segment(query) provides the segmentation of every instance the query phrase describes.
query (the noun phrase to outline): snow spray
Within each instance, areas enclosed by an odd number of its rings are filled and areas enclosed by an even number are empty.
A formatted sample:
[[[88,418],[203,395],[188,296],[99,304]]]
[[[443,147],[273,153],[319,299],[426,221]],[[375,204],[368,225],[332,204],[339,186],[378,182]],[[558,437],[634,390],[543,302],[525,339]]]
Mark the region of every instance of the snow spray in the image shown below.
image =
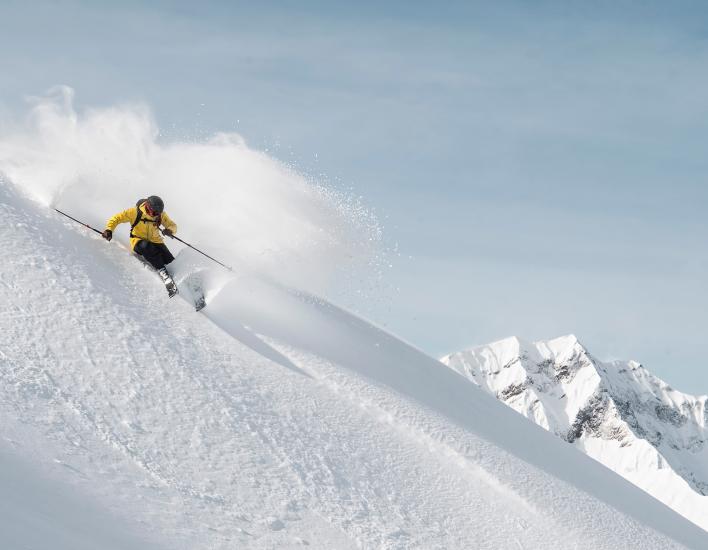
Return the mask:
[[[57,86],[44,97],[32,98],[29,113],[20,125],[0,134],[0,172],[28,195],[50,207],[62,207],[99,228],[113,214],[134,205],[138,198],[153,194],[161,196],[182,237],[219,255],[237,270],[246,269],[313,292],[322,292],[334,275],[363,266],[369,270],[380,254],[381,230],[374,216],[356,200],[313,182],[267,154],[250,148],[238,133],[218,133],[199,143],[181,141],[163,142],[150,108],[141,104],[127,104],[76,111],[73,105],[73,89]],[[120,226],[115,238],[127,242],[127,226]]]

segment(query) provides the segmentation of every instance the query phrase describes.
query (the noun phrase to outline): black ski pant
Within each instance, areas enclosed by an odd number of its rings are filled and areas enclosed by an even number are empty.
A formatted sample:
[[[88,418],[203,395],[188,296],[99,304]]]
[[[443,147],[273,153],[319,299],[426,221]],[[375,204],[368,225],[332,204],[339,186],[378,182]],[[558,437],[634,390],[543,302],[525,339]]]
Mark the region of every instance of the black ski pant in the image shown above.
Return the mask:
[[[145,240],[139,240],[133,249],[135,253],[140,255],[157,270],[161,269],[167,264],[171,263],[175,258],[164,243],[155,243]]]

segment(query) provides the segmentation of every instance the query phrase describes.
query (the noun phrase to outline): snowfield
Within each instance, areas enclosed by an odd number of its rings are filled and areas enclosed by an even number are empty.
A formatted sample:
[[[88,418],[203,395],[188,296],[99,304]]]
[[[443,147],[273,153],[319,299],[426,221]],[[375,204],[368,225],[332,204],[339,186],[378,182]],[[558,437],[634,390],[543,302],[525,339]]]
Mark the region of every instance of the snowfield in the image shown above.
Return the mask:
[[[0,433],[10,475],[0,476],[6,508],[16,510],[0,518],[1,548],[219,548],[588,548],[708,548],[708,534],[614,473],[523,418],[438,361],[330,302],[265,277],[205,269],[208,307],[198,314],[182,296],[169,301],[160,282],[118,243],[109,243],[43,206],[25,199],[10,183],[0,182],[0,247],[3,268],[0,283]],[[178,281],[200,261],[182,250],[174,267]],[[126,528],[108,528],[114,517]],[[49,507],[46,494],[56,495]]]

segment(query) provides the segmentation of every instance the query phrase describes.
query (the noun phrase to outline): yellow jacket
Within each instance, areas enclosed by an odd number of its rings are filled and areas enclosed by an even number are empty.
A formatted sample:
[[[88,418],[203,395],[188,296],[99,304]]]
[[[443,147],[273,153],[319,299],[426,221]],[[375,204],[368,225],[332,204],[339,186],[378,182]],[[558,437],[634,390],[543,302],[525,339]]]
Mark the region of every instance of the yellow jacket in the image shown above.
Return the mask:
[[[163,243],[163,237],[159,230],[159,226],[161,225],[175,233],[177,229],[176,225],[164,211],[157,217],[150,216],[145,209],[145,202],[139,206],[142,215],[139,223],[132,229],[130,243],[132,250],[139,240],[147,240],[154,243]],[[124,223],[128,223],[133,224],[137,218],[138,208],[137,206],[125,210],[115,215],[108,220],[105,227],[113,232],[118,225]]]

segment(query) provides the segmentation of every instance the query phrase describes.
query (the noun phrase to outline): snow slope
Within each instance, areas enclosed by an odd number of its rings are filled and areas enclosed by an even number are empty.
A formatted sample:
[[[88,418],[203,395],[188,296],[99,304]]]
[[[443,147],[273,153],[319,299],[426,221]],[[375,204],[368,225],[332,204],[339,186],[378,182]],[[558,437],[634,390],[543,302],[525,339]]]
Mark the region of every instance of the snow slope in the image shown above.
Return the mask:
[[[2,441],[0,445],[0,519],[2,549],[39,549],[50,548],[58,550],[93,550],[97,548],[112,550],[131,548],[152,549],[161,548],[157,544],[131,532],[131,527],[116,516],[101,509],[100,504],[74,492],[71,486],[49,476],[40,469],[32,466],[32,461],[25,457],[21,459],[14,454],[12,447],[16,442]],[[8,434],[2,433],[7,440]]]
[[[111,246],[29,203],[3,185],[0,244],[5,257],[1,289],[5,312],[1,339],[3,432],[12,434],[18,450],[36,454],[46,447],[45,467],[52,472],[59,463],[67,481],[128,520],[141,521],[151,536],[161,535],[170,547],[286,547],[309,543],[313,547],[461,548],[548,547],[616,548],[636,544],[663,549],[681,543],[698,548],[706,543],[705,534],[606,470],[518,417],[429,357],[325,301],[259,279],[239,278],[217,284],[205,316],[195,314],[184,301],[167,301],[159,284],[118,246]]]
[[[218,548],[654,548],[708,548],[708,534],[617,475],[497,402],[469,381],[404,342],[324,300],[261,276],[206,271],[208,308],[198,315],[181,297],[168,301],[160,283],[119,245],[107,242],[23,197],[10,184],[0,182],[0,251],[3,268],[0,280],[0,436],[50,481],[70,486],[99,517],[118,516],[128,527],[126,536],[173,549]],[[9,549],[18,538],[8,539],[12,519],[0,516],[0,546]],[[182,251],[175,267],[178,280],[199,261]],[[85,540],[103,536],[111,549],[110,536],[92,523]],[[33,500],[32,488],[11,488]],[[0,477],[2,494],[9,490],[7,478]],[[65,535],[79,536],[68,521]]]
[[[698,525],[708,531],[708,396],[696,397],[676,391],[634,361],[602,362],[591,355],[573,335],[544,342],[526,343],[514,337],[443,358],[443,362],[512,408],[626,478]]]

